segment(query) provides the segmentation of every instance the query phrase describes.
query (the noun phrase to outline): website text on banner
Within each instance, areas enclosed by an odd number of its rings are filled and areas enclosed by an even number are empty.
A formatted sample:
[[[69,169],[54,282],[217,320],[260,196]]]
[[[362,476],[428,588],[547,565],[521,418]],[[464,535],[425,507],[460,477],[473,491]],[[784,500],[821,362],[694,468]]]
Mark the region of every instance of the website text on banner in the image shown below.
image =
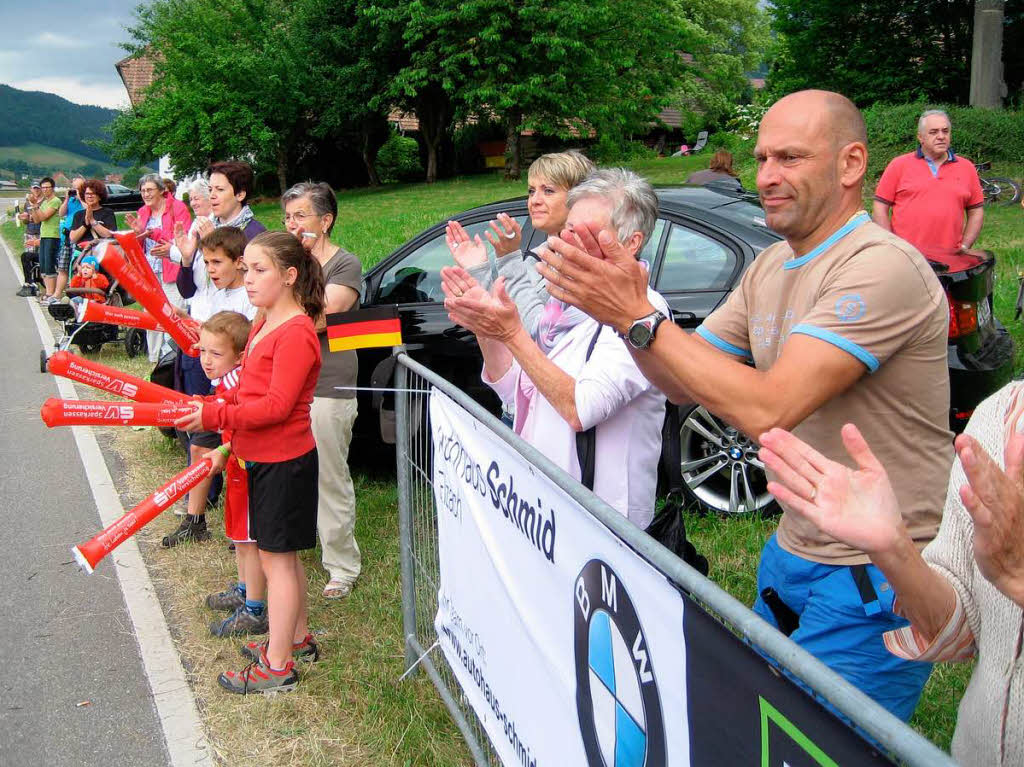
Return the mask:
[[[539,471],[436,388],[429,398],[440,573],[436,627],[441,649],[503,764],[524,766],[578,764],[630,767],[722,763],[807,766],[843,763],[890,764],[798,687],[771,671],[767,662],[683,595],[662,575]]]

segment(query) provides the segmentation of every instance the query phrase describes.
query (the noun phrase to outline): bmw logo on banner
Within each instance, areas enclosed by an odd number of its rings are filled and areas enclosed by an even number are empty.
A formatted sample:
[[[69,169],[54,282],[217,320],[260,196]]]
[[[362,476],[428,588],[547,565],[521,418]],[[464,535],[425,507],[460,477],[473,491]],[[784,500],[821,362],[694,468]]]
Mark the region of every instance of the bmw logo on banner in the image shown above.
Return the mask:
[[[575,580],[574,609],[574,632],[577,708],[581,733],[590,767],[660,767],[666,763],[665,735],[654,661],[649,652],[646,637],[626,588],[608,564],[593,558],[583,568]]]

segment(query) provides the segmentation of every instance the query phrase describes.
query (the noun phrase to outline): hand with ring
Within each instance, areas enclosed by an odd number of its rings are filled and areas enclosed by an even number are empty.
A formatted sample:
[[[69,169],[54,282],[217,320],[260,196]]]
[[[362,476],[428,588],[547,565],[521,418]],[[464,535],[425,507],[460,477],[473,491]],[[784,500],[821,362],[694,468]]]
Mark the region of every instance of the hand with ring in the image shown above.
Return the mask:
[[[456,263],[460,267],[467,269],[487,262],[487,254],[486,247],[479,235],[471,237],[459,221],[452,220],[447,223],[445,235],[445,241]]]
[[[518,222],[506,213],[499,213],[497,219],[490,222],[490,230],[485,230],[484,234],[494,249],[496,257],[501,257],[513,253],[521,248],[522,236],[522,228]]]
[[[447,297],[444,304],[451,320],[482,338],[508,343],[522,328],[522,323],[516,306],[506,291],[504,277],[498,277],[489,293],[470,278],[471,284],[465,281],[469,274],[456,268],[446,267],[442,270],[442,286]]]
[[[467,295],[477,295],[481,293],[486,293],[476,280],[463,267],[442,267],[440,274],[442,281],[442,290],[446,298],[460,298]]]
[[[776,428],[760,436],[760,457],[773,477],[767,488],[789,512],[808,521],[824,533],[869,555],[891,551],[909,538],[894,491],[884,468],[872,452],[856,426],[846,423],[841,432],[844,446],[858,468],[854,470],[826,458],[790,432]]]

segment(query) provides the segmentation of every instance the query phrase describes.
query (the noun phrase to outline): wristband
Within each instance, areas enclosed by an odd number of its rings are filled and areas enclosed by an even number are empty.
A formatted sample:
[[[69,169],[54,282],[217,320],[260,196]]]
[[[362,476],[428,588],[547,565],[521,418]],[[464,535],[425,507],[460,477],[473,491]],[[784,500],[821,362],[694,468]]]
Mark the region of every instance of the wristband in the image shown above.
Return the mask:
[[[216,450],[226,457],[230,457],[231,450],[225,445],[221,445],[216,448]]]

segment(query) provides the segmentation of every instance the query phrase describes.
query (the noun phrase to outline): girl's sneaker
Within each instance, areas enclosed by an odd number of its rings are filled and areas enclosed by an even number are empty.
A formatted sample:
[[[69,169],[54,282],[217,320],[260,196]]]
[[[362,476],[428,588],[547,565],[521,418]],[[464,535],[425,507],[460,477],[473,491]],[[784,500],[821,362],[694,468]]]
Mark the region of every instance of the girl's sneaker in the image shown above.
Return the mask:
[[[229,671],[220,674],[218,678],[219,685],[227,691],[236,694],[271,694],[294,690],[299,680],[294,661],[288,661],[283,671],[275,671],[271,669],[264,653],[240,672]]]
[[[292,654],[293,660],[314,663],[320,658],[320,649],[318,644],[311,634],[307,634],[301,643],[293,644]],[[241,655],[253,661],[257,661],[261,656],[265,655],[268,645],[268,640],[260,642],[252,641],[242,645],[240,649]]]

